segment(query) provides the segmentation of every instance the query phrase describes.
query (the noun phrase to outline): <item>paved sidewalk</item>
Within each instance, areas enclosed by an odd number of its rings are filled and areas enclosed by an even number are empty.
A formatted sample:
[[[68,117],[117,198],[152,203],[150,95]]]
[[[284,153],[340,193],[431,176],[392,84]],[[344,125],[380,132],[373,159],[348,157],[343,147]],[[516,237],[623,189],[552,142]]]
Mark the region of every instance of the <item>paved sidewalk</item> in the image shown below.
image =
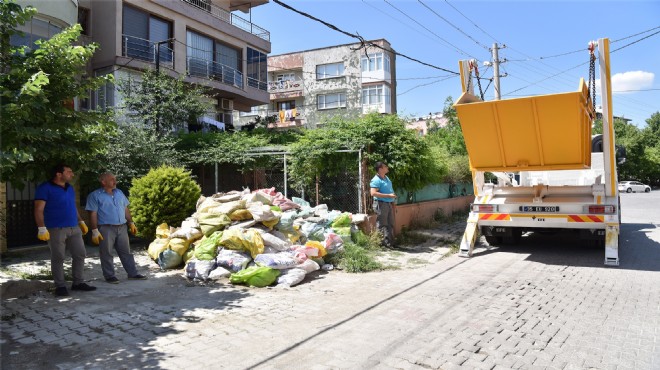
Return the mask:
[[[480,246],[471,260],[452,255],[429,264],[414,264],[402,269],[362,274],[319,271],[299,285],[289,289],[235,287],[228,284],[191,285],[176,272],[162,272],[142,254],[138,260],[149,281],[126,281],[124,274],[118,274],[122,282],[116,285],[93,281],[99,288],[96,292],[73,292],[71,297],[61,299],[43,291],[25,297],[2,300],[2,369],[115,369],[126,368],[171,369],[261,368],[266,369],[509,369],[513,368],[588,369],[660,369],[660,251],[654,251],[652,243],[634,243],[641,247],[623,251],[623,265],[617,269],[602,267],[602,249],[583,248],[559,239],[546,243],[530,240],[519,247],[496,251]],[[100,278],[94,259],[90,258],[87,276]],[[644,230],[628,230],[631,235],[641,238]],[[403,251],[409,258],[415,258],[414,251]]]

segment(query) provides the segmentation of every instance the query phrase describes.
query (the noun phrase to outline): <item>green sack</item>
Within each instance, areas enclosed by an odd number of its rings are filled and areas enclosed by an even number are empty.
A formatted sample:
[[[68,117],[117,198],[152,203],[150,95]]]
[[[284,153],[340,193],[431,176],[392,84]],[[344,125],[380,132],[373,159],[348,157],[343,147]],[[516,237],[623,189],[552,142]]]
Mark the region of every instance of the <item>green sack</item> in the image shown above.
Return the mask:
[[[234,273],[230,276],[230,282],[233,284],[245,284],[257,287],[265,287],[274,283],[280,274],[280,271],[266,266],[252,266],[238,272]]]
[[[350,213],[343,213],[335,219],[332,223],[331,225],[333,228],[342,227],[350,227],[351,223],[351,217]]]
[[[214,232],[218,230],[223,230],[227,226],[231,224],[231,220],[227,214],[203,213],[199,215],[198,219],[202,233],[206,236],[210,235]]]
[[[195,247],[194,256],[199,260],[214,260],[217,254],[217,247],[222,236],[223,232],[221,231],[216,231],[209,237],[203,240],[197,245]]]

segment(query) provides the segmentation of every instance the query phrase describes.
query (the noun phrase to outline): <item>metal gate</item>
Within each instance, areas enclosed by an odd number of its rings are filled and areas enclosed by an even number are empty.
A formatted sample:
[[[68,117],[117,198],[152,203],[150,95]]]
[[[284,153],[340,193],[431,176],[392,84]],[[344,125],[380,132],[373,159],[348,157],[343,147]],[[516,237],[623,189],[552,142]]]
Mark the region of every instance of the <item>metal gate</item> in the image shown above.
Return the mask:
[[[11,186],[11,184],[7,183],[6,199],[7,215],[6,225],[7,229],[7,247],[9,248],[35,244],[41,243],[37,238],[37,228],[34,216],[34,196],[36,187],[36,183],[27,183],[23,189],[19,190]]]

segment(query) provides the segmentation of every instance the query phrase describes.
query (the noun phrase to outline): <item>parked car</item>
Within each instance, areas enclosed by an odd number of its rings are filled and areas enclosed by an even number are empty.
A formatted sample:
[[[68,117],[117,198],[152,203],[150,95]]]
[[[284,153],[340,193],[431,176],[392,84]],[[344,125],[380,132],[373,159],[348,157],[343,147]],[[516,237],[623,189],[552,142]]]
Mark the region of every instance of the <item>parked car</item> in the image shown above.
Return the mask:
[[[624,181],[619,183],[618,188],[620,192],[625,192],[629,193],[634,192],[650,192],[651,190],[650,186],[641,183],[636,181]]]

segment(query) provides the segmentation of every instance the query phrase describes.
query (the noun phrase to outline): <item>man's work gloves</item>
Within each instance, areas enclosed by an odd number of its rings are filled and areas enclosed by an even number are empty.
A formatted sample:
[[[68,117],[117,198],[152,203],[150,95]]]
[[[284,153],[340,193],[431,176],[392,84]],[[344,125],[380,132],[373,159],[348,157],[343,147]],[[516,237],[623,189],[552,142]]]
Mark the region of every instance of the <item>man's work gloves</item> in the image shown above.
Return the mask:
[[[138,231],[138,230],[134,222],[131,222],[127,225],[129,225],[129,230],[132,235],[136,235]]]
[[[82,235],[86,235],[88,232],[88,228],[84,221],[79,221],[79,226],[82,232]]]
[[[99,245],[102,240],[104,239],[98,229],[93,229],[92,231],[92,235],[91,240],[94,245]]]
[[[50,237],[49,233],[46,227],[38,227],[38,239],[42,241],[47,241],[51,238]]]

